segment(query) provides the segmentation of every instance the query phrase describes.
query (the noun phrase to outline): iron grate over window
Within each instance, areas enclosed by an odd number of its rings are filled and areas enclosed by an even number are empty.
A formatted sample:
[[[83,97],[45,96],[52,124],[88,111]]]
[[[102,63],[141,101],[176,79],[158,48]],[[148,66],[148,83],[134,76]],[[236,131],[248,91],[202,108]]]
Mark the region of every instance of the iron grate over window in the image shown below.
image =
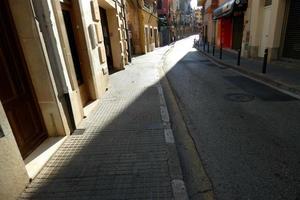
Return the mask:
[[[265,0],[264,5],[264,6],[268,6],[272,5],[272,0]]]
[[[144,7],[148,8],[149,10],[150,8],[150,4],[148,0],[144,0]]]

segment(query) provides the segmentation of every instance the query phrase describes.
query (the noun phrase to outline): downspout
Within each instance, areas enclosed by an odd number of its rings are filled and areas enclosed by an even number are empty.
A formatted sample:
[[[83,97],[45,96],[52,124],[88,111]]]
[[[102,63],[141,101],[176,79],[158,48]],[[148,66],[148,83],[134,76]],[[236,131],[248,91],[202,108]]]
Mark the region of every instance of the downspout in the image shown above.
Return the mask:
[[[68,88],[65,77],[64,76],[62,64],[60,60],[59,54],[57,49],[55,36],[52,29],[53,25],[52,26],[50,15],[51,17],[50,9],[47,1],[31,0],[35,17],[38,22],[39,27],[42,34],[45,45],[47,52],[43,52],[47,54],[50,65],[51,71],[52,69],[53,77],[55,82],[58,95],[57,97],[63,106],[64,112],[66,116],[67,121],[70,128],[71,132],[76,129],[75,121],[71,104]]]

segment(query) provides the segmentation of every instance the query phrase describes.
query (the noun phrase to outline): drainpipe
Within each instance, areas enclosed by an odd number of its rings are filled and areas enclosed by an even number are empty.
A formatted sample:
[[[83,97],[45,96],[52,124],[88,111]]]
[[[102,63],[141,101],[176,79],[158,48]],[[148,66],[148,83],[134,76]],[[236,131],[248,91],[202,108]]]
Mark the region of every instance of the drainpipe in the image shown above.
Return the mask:
[[[32,0],[31,1],[35,18],[38,22],[40,32],[42,33],[44,42],[46,50],[44,53],[48,60],[50,64],[51,71],[53,75],[54,80],[58,95],[57,94],[58,99],[62,104],[71,132],[76,129],[75,121],[71,104],[68,88],[65,77],[64,76],[62,64],[60,58],[57,47],[56,39],[53,31],[53,27],[50,16],[51,16],[51,11],[47,2],[48,1]]]
[[[128,54],[128,61],[131,62],[132,60],[131,46],[131,42],[130,41],[128,28],[127,17],[126,11],[125,7],[126,8],[124,0],[120,0],[122,1],[122,5],[124,14],[125,21],[124,19],[125,23],[125,28],[127,36],[127,40]]]

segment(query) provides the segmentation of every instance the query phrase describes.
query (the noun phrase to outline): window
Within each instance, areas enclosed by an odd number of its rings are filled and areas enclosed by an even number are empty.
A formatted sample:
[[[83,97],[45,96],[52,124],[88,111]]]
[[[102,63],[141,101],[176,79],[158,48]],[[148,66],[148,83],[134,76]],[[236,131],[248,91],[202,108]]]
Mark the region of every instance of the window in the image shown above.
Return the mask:
[[[144,7],[148,8],[149,10],[150,8],[150,4],[148,0],[144,0]]]
[[[272,0],[265,0],[264,5],[265,7],[268,6],[272,5]]]

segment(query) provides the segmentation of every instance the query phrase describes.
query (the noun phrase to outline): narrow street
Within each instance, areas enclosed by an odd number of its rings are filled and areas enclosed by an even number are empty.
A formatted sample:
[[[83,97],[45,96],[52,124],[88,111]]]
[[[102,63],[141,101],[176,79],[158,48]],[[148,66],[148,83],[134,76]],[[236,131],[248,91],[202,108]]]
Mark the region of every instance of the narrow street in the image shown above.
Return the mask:
[[[212,183],[216,199],[291,199],[295,200],[300,198],[300,145],[300,137],[299,133],[300,127],[300,101],[275,90],[269,87],[245,77],[228,68],[216,65],[192,48],[194,37],[190,37],[177,42],[167,56],[164,69],[185,118],[186,124],[195,143],[208,176]]]
[[[91,0],[0,0],[0,200],[170,200],[300,200],[300,14],[300,0]]]
[[[169,130],[169,117],[159,80],[158,67],[164,54],[170,48],[166,46],[146,55],[136,57],[126,69],[115,73],[110,76],[109,89],[97,107],[93,110],[92,114],[83,121],[80,126],[66,141],[55,154],[38,175],[27,187],[19,199],[38,199],[42,200],[49,199],[81,199],[172,199],[187,199],[186,191],[182,179],[181,171],[175,145],[171,137],[167,137],[165,132]]]

